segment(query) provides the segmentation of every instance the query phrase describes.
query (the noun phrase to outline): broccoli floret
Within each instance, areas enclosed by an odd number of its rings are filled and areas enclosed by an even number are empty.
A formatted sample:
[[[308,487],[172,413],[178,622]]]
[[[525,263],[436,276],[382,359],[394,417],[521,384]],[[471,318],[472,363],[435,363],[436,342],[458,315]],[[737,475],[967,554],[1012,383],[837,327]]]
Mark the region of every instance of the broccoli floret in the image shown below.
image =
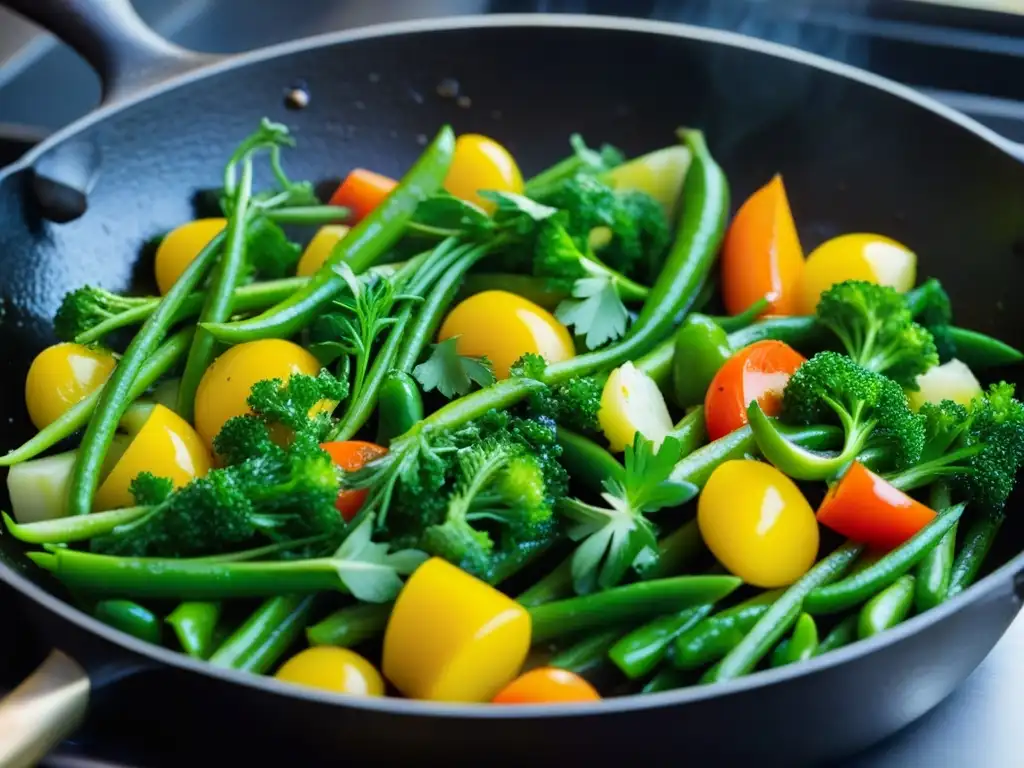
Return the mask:
[[[611,238],[601,250],[602,260],[611,268],[625,275],[648,281],[655,279],[660,269],[661,260],[670,240],[669,226],[663,209],[657,201],[644,193],[634,191],[617,192],[591,175],[579,174],[539,196],[538,201],[563,211],[567,216],[567,231],[584,249],[589,241],[592,230],[603,227],[610,232]]]
[[[130,483],[129,490],[138,506],[151,506],[159,504],[166,500],[174,490],[173,482],[168,478],[156,476],[149,472],[141,472]]]
[[[421,545],[427,552],[442,557],[484,580],[490,580],[501,552],[544,536],[550,528],[552,508],[540,459],[526,454],[522,444],[490,438],[485,441],[459,451],[456,487],[449,497],[444,522],[428,527],[424,532]],[[496,545],[491,532],[496,528],[500,534],[500,545]]]
[[[884,450],[895,468],[905,468],[919,461],[924,447],[924,428],[921,417],[910,411],[903,390],[893,380],[858,365],[845,355],[828,351],[819,353],[799,367],[789,380],[783,395],[783,420],[803,424],[838,424],[844,429],[844,444],[837,454],[823,454],[801,448],[783,437],[755,400],[748,408],[748,415],[758,446],[765,457],[792,478],[808,480],[824,480],[832,477],[865,451]]]
[[[932,334],[936,347],[940,362],[946,362],[956,357],[956,344],[951,332],[952,322],[952,306],[948,295],[938,280],[931,278],[913,291],[915,295],[912,308],[914,319]],[[912,302],[908,296],[908,303]]]
[[[917,389],[916,377],[939,363],[939,359],[933,335],[921,325],[914,322],[903,297],[892,288],[863,281],[850,280],[833,286],[823,293],[817,307],[817,320],[837,336],[854,362],[871,371],[884,374],[907,388]]]
[[[159,302],[159,298],[122,296],[102,288],[90,286],[84,286],[65,295],[54,317],[54,329],[57,336],[63,341],[73,341],[79,336],[105,321],[129,311],[154,306]]]
[[[528,410],[535,416],[548,418],[559,424],[579,433],[592,434],[599,429],[598,414],[606,376],[599,374],[585,377],[575,377],[564,382],[532,393],[527,400]],[[543,376],[546,363],[539,355],[528,353],[512,366],[512,375],[538,379]]]
[[[247,264],[252,276],[262,279],[281,279],[294,273],[303,248],[297,243],[290,241],[282,228],[273,221],[262,217],[255,220],[248,229],[246,241],[246,254]]]
[[[968,408],[948,400],[937,404],[926,403],[921,409],[927,437],[921,463],[886,478],[903,491],[919,488],[944,478],[976,508],[993,517],[1001,515],[1015,483],[1017,473],[1024,462],[1024,405],[1014,398],[1015,389],[1012,384],[1001,382],[991,386],[985,394],[974,399]]]

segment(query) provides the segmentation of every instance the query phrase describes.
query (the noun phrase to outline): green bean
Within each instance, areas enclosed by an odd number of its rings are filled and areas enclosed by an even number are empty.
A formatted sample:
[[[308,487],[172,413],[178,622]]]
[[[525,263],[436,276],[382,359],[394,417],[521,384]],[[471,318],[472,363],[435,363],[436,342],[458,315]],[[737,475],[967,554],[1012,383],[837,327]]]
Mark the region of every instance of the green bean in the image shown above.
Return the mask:
[[[680,634],[675,640],[673,662],[678,669],[696,669],[718,661],[730,652],[754,626],[782,594],[781,589],[761,593],[737,605],[709,616]]]
[[[341,206],[329,205],[316,205],[312,206],[297,206],[274,208],[269,209],[264,212],[264,216],[278,224],[287,225],[295,225],[318,226],[343,222],[347,220],[352,213],[349,209]]]
[[[703,406],[696,406],[674,426],[670,435],[680,441],[680,460],[688,456],[699,448],[706,444],[708,435],[707,434],[705,416]]]
[[[729,576],[684,576],[626,585],[584,596],[565,599],[529,608],[532,625],[532,641],[538,643],[578,632],[593,631],[626,622],[641,621],[668,612],[721,599],[736,589],[742,583],[739,579]]]
[[[947,599],[954,597],[972,584],[980,572],[982,565],[1005,518],[1001,517],[994,519],[983,517],[975,520],[967,531],[961,549],[953,563]]]
[[[935,547],[928,552],[917,565],[915,585],[915,607],[918,612],[922,612],[938,605],[946,599],[951,578],[955,551],[958,523],[955,523]],[[947,484],[940,482],[932,486],[930,504],[933,509],[942,509],[951,505],[951,495]]]
[[[756,321],[760,315],[764,313],[769,307],[770,303],[767,297],[762,297],[749,306],[745,311],[735,315],[717,316],[710,318],[716,323],[727,333],[731,333],[746,328]]]
[[[519,603],[529,608],[561,599],[573,593],[573,582],[571,568],[572,556],[569,556],[554,569],[525,591],[519,594],[516,599]]]
[[[682,574],[688,569],[693,567],[702,556],[708,552],[695,517],[658,541],[658,558],[651,563],[642,565],[637,569],[641,579],[646,580],[661,578]]]
[[[24,542],[36,544],[52,544],[69,543],[86,540],[108,533],[118,526],[140,519],[151,512],[151,507],[140,506],[93,513],[87,516],[65,517],[19,525],[5,512],[1,513],[8,530],[14,538]]]
[[[397,370],[391,370],[386,375],[378,393],[378,427],[376,439],[377,444],[387,446],[391,440],[406,432],[422,419],[424,414],[422,395],[415,379],[407,373]]]
[[[206,659],[213,648],[214,635],[221,613],[222,604],[215,602],[183,602],[176,607],[174,611],[166,617],[165,621],[172,626],[179,643],[186,654],[195,658]]]
[[[805,599],[813,590],[841,576],[851,566],[862,550],[862,545],[848,542],[811,568],[807,573],[785,591],[756,623],[739,644],[728,653],[717,668],[705,675],[705,682],[716,682],[735,678],[750,672],[797,619]]]
[[[87,514],[92,511],[92,502],[98,483],[100,470],[120,419],[131,402],[130,397],[134,384],[146,362],[154,353],[169,328],[183,301],[198,285],[214,262],[226,236],[221,232],[212,239],[186,268],[164,297],[159,306],[143,324],[100,391],[100,396],[83,435],[69,485],[68,512],[70,516]]]
[[[312,645],[331,645],[341,647],[352,647],[364,641],[377,636],[384,631],[394,603],[378,604],[359,603],[338,610],[306,629],[307,640]]]
[[[656,618],[619,639],[608,651],[608,656],[628,678],[635,680],[644,677],[654,670],[666,655],[676,638],[702,621],[712,610],[712,604],[706,604]]]
[[[642,693],[654,693],[677,689],[686,685],[688,681],[685,673],[672,667],[664,667],[645,684],[642,689]]]
[[[609,480],[624,483],[625,469],[621,462],[600,446],[587,438],[558,426],[557,439],[562,449],[561,462],[571,478],[592,493],[600,493],[605,490],[603,482]]]
[[[402,236],[407,222],[420,202],[440,188],[448,171],[454,151],[455,136],[450,126],[444,126],[414,165],[385,200],[348,232],[338,243],[324,264],[300,291],[255,317],[234,322],[210,324],[205,327],[217,340],[231,344],[272,337],[288,338],[309,323],[348,284],[334,268],[345,261],[356,274],[364,271]]]
[[[261,675],[275,665],[280,658],[301,634],[313,605],[315,595],[284,595],[269,598],[210,656],[209,663],[216,667],[238,669]]]
[[[959,504],[943,511],[931,522],[903,544],[893,550],[873,564],[858,573],[826,586],[822,586],[807,594],[803,609],[814,615],[840,612],[861,604],[911,570],[941,539],[963,514],[965,504]]]
[[[251,150],[243,159],[241,177],[233,200],[234,206],[226,225],[226,236],[223,254],[212,270],[211,279],[206,291],[204,304],[199,317],[200,324],[196,330],[179,385],[176,412],[187,421],[192,422],[195,396],[200,380],[214,358],[215,350],[215,340],[204,327],[202,323],[218,323],[227,320],[231,314],[233,294],[241,279],[246,265],[246,229],[249,223],[253,175]]]
[[[910,289],[903,296],[905,304],[913,317],[919,316],[928,306],[929,300],[933,295],[944,301],[948,301],[940,282],[934,278],[929,278],[920,285]]]
[[[275,280],[256,282],[236,288],[233,294],[232,307],[234,312],[239,313],[265,309],[283,300],[305,285],[309,279],[305,277],[294,277]],[[99,323],[75,337],[75,342],[82,344],[90,344],[119,329],[140,323],[149,317],[160,303],[162,297],[150,297],[145,303],[119,313]],[[200,314],[205,300],[205,293],[195,292],[188,296],[181,306],[174,320],[175,323]]]
[[[857,640],[857,635],[859,618],[857,614],[852,614],[838,623],[819,644],[815,652],[815,657],[850,644]]]
[[[650,351],[633,361],[636,369],[648,375],[655,383],[665,396],[671,396],[673,352],[673,344],[671,338],[659,344]],[[596,376],[605,374],[593,374]]]
[[[886,588],[871,598],[861,609],[858,619],[858,639],[865,639],[888,629],[903,621],[911,612],[915,590],[915,577],[908,574],[902,576]]]
[[[162,635],[160,620],[148,609],[129,600],[103,600],[97,603],[92,614],[101,621],[117,629],[144,641],[160,645]]]
[[[548,662],[548,666],[566,670],[579,675],[584,675],[592,672],[607,662],[609,649],[624,632],[623,627],[611,627],[611,628],[588,635],[554,655]]]
[[[999,340],[976,331],[951,326],[948,330],[948,338],[953,344],[956,351],[956,357],[974,370],[1015,364],[1024,359],[1024,353],[1009,345]]]
[[[550,278],[510,273],[471,273],[465,276],[457,296],[461,300],[485,291],[500,290],[516,294],[550,311],[554,311],[560,303],[571,295],[568,291],[552,287]]]
[[[817,626],[813,617],[806,613],[802,613],[798,618],[792,634],[789,638],[784,639],[776,648],[772,655],[771,667],[779,667],[810,659],[815,655],[819,644]]]
[[[0,457],[0,466],[11,466],[33,458],[71,435],[87,423],[101,397],[101,390],[97,389],[75,404],[54,421],[20,446]],[[133,403],[176,363],[188,347],[192,337],[193,329],[184,329],[169,337],[142,365],[135,381],[128,392],[127,399]]]
[[[724,173],[709,152],[701,131],[681,131],[681,137],[692,152],[693,159],[684,182],[682,194],[682,209],[675,241],[665,261],[663,268],[628,335],[620,341],[598,350],[549,366],[545,375],[546,384],[554,384],[598,370],[605,370],[637,357],[650,350],[667,335],[676,322],[677,316],[691,306],[716,259],[728,216],[729,204],[728,184]]]
[[[818,324],[814,316],[796,316],[766,319],[729,334],[729,344],[732,349],[738,350],[758,341],[767,340],[775,340],[782,341],[797,349],[819,348],[825,346],[830,339],[826,330]]]
[[[725,330],[709,317],[698,314],[692,314],[686,318],[674,337],[672,380],[673,400],[678,407],[683,408],[703,403],[707,391],[718,371],[733,354]]]

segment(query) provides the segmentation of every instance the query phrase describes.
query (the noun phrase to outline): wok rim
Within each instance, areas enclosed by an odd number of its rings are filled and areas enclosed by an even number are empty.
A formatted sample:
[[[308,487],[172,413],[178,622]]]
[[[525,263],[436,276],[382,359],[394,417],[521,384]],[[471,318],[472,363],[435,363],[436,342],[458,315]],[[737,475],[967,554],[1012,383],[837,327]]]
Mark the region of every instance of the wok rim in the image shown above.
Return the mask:
[[[971,603],[988,597],[1015,600],[1019,609],[1022,600],[1014,594],[1014,578],[1024,574],[1024,550],[995,571],[950,600],[876,636],[801,663],[754,673],[734,680],[707,686],[692,686],[669,691],[607,698],[595,703],[521,705],[506,707],[483,704],[441,703],[389,697],[354,697],[297,686],[263,675],[219,668],[180,652],[137,639],[98,620],[52,594],[0,560],[0,579],[31,601],[122,650],[181,671],[257,689],[271,695],[392,716],[514,720],[598,716],[691,704],[771,686],[852,662],[927,629]],[[96,123],[155,96],[205,78],[267,60],[356,41],[401,35],[487,28],[561,28],[618,31],[694,40],[742,49],[808,66],[872,87],[913,104],[955,124],[1007,154],[1010,160],[1019,160],[1022,147],[966,115],[910,87],[847,64],[788,46],[733,32],[679,23],[608,16],[539,13],[453,16],[384,23],[308,37],[232,56],[170,79],[90,113],[48,137],[13,164],[0,171],[0,180],[25,170],[50,149]]]

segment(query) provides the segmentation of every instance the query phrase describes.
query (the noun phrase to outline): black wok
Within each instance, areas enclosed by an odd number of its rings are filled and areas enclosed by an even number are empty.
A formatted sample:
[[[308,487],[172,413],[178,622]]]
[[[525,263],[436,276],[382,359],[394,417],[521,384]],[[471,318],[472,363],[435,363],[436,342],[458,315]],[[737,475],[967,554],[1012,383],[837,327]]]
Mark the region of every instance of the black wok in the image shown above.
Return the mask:
[[[505,16],[396,24],[325,36],[225,60],[180,51],[143,28],[125,0],[22,0],[7,3],[58,32],[101,72],[109,99],[100,110],[53,136],[0,176],[0,293],[5,311],[0,330],[6,422],[0,448],[11,448],[30,433],[21,387],[31,357],[53,339],[50,319],[64,293],[87,282],[122,290],[134,282],[136,262],[145,240],[191,217],[195,191],[214,185],[230,149],[266,115],[292,126],[300,146],[287,157],[294,177],[321,179],[360,165],[398,176],[442,123],[496,136],[531,172],[563,156],[570,131],[638,153],[665,144],[680,124],[703,127],[740,201],[775,172],[783,172],[806,248],[843,231],[879,231],[908,244],[920,255],[920,273],[941,278],[952,295],[960,323],[1024,345],[1024,306],[1016,294],[1024,279],[1024,170],[1014,145],[958,114],[891,82],[790,49],[721,32],[669,24],[562,16]],[[430,705],[396,699],[351,700],[278,684],[272,679],[222,671],[121,634],[66,604],[52,581],[26,561],[10,537],[0,537],[0,578],[21,595],[33,628],[58,652],[0,710],[0,764],[23,764],[72,730],[84,713],[101,720],[116,698],[118,726],[129,732],[134,721],[161,719],[166,737],[161,751],[172,756],[180,729],[207,729],[220,745],[257,744],[268,734],[291,739],[300,763],[326,758],[402,760],[430,756],[461,762],[623,757],[694,762],[793,765],[846,755],[896,731],[935,706],[980,663],[1019,611],[1024,589],[1020,493],[991,560],[994,572],[952,601],[885,634],[815,660],[725,684],[554,710]],[[456,78],[471,104],[438,96],[435,88],[443,78]],[[308,89],[309,105],[298,110],[286,95],[295,86]]]

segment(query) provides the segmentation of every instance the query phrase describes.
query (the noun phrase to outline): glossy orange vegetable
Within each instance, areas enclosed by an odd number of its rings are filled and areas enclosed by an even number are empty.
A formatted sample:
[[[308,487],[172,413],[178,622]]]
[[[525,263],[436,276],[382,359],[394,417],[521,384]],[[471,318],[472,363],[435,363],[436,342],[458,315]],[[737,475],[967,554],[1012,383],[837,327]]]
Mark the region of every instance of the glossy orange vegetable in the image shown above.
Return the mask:
[[[571,671],[550,667],[542,667],[526,672],[508,685],[492,700],[496,704],[535,704],[576,702],[601,700],[601,696],[589,682]]]
[[[806,359],[782,341],[764,340],[750,345],[736,352],[719,370],[713,379],[705,397],[705,418],[709,439],[715,440],[747,424],[747,406],[755,399],[767,415],[774,416],[780,414],[782,393],[790,377]]]
[[[355,440],[323,443],[320,447],[331,456],[333,463],[347,472],[355,472],[370,462],[386,454],[388,450],[381,446],[368,442]],[[336,501],[336,506],[345,521],[349,521],[354,517],[361,507],[368,493],[367,488],[357,490],[344,490],[340,491]]]
[[[351,223],[357,223],[377,207],[397,185],[397,181],[386,176],[361,168],[357,168],[352,170],[333,194],[329,201],[331,205],[343,206],[351,210]]]
[[[819,508],[817,515],[819,523],[851,539],[881,550],[890,550],[906,542],[936,517],[936,512],[893,486],[858,462],[854,462],[840,481],[832,486]]]
[[[697,520],[702,537],[715,558],[732,573],[751,585],[768,589],[790,585],[806,573],[816,561],[819,544],[819,528],[812,508],[794,481],[769,464],[753,460],[731,460],[723,463],[711,474],[699,498]]]
[[[770,182],[750,196],[740,208],[727,231],[722,250],[722,294],[727,313],[738,315],[766,296],[770,303],[764,314],[789,315],[798,313],[800,284],[804,266],[803,252],[781,175],[776,175]]]

